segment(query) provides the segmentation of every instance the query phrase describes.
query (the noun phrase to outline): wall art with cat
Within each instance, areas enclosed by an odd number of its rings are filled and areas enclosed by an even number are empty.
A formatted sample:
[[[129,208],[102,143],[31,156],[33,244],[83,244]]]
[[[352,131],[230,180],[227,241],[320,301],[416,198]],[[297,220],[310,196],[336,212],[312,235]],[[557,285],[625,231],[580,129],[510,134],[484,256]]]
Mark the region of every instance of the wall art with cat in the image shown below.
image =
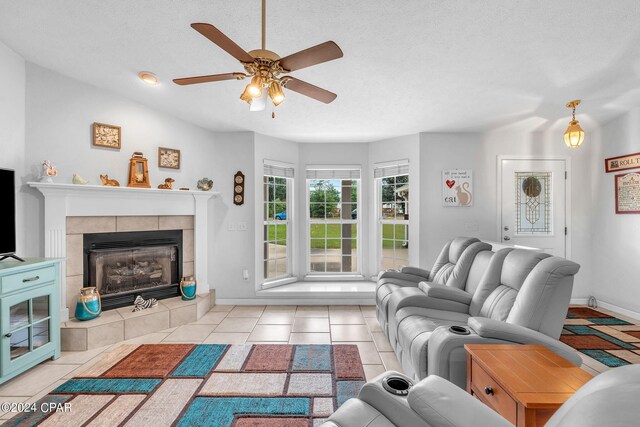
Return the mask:
[[[473,205],[473,187],[472,170],[468,169],[454,169],[450,170],[442,170],[442,202],[444,207],[468,207]]]

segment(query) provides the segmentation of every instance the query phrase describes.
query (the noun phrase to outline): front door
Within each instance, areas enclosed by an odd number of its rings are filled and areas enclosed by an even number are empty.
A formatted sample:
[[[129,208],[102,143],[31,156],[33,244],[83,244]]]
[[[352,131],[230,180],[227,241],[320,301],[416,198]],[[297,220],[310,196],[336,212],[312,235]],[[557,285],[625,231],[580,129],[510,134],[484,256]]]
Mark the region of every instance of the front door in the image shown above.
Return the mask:
[[[499,183],[501,195],[500,239],[506,244],[534,247],[556,256],[566,257],[566,159],[549,160],[539,159],[512,159],[500,158],[498,167],[501,178]]]

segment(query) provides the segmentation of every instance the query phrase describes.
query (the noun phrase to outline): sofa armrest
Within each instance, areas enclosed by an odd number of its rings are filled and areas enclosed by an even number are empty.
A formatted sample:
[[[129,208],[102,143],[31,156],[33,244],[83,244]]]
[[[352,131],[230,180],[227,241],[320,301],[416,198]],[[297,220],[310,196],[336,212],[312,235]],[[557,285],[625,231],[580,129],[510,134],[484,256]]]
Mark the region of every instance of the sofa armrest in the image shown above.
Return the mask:
[[[428,279],[429,276],[431,271],[424,269],[416,267],[408,266],[406,267],[402,267],[400,271],[400,272],[417,276],[423,277],[423,280]]]
[[[418,287],[429,297],[448,300],[458,302],[467,305],[471,303],[472,298],[471,294],[463,290],[449,286],[432,283],[423,281],[418,284]]]
[[[534,330],[513,324],[482,317],[471,317],[468,321],[468,326],[480,336],[486,338],[502,340],[522,344],[538,344],[543,345],[565,359],[577,366],[582,366],[582,359],[576,350],[560,341]]]
[[[394,280],[398,280],[403,281],[410,282],[417,286],[418,283],[425,280],[425,277],[415,275],[411,274],[394,271],[384,271],[379,274],[378,278],[378,282],[383,279],[391,279],[390,281],[395,283]]]
[[[421,381],[412,388],[408,396],[409,406],[425,420],[429,425],[438,426],[453,426],[470,427],[481,426],[512,427],[514,426],[496,412],[450,382],[436,375],[431,375]]]

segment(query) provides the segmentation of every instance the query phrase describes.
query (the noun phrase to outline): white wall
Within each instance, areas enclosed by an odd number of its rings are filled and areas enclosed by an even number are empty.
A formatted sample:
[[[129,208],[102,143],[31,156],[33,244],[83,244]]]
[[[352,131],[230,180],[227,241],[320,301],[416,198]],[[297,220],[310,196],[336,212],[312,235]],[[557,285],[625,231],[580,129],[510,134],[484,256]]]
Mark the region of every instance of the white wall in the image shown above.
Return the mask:
[[[421,181],[420,176],[420,134],[408,135],[374,142],[369,144],[369,172],[373,181],[373,171],[378,163],[409,159],[409,184],[410,188],[409,205],[409,265],[418,265],[433,261],[424,259],[420,252],[421,223],[420,218]],[[379,267],[378,262],[379,248],[376,242],[379,237],[379,225],[377,221],[378,209],[374,195],[377,190],[372,188],[372,193],[368,207],[371,213],[369,222],[366,228],[372,239],[372,245],[369,251],[369,264],[374,274]]]
[[[5,45],[0,42],[0,168],[14,169],[16,173],[16,190],[17,194],[16,201],[16,251],[19,256],[33,256],[37,254],[37,250],[27,246],[25,235],[23,179],[25,148],[25,94],[26,90],[25,73],[25,60]]]
[[[593,295],[602,301],[640,314],[640,214],[615,214],[614,175],[623,173],[640,171],[639,169],[608,173],[604,172],[604,158],[640,152],[640,107],[635,109],[603,126],[601,142],[593,154],[593,200],[591,212],[593,216],[592,238],[593,244],[591,248],[593,279]]]
[[[100,184],[99,174],[108,174],[110,178],[117,179],[123,187],[127,185],[129,160],[133,151],[141,151],[148,159],[150,180],[153,187],[162,183],[167,176],[175,179],[174,188],[187,187],[195,189],[198,178],[214,175],[214,143],[219,137],[214,133],[144,106],[115,94],[64,76],[31,63],[27,63],[26,140],[26,180],[38,180],[42,159],[48,159],[57,167],[59,175],[53,180],[62,183],[71,183],[72,174],[77,173],[94,184]],[[27,238],[31,256],[43,253],[43,201],[39,192],[29,188],[27,203]],[[92,146],[92,122],[110,123],[122,127],[122,148],[117,150]],[[158,169],[157,151],[159,146],[181,149],[181,169]]]
[[[591,152],[594,142],[598,140],[598,129],[593,129],[582,147],[576,150],[568,149],[562,139],[563,129],[553,128],[544,132],[510,131],[497,131],[485,133],[422,133],[420,153],[421,175],[421,255],[425,266],[431,265],[445,242],[453,236],[475,236],[482,239],[495,241],[497,237],[497,155],[543,155],[566,156],[571,159],[572,187],[570,195],[572,212],[568,237],[571,248],[570,258],[582,266],[574,281],[573,298],[586,298],[591,294],[592,270],[590,249],[591,241],[591,190],[590,186]],[[446,208],[441,206],[441,170],[467,167],[473,170],[474,182],[474,206],[463,208]]]

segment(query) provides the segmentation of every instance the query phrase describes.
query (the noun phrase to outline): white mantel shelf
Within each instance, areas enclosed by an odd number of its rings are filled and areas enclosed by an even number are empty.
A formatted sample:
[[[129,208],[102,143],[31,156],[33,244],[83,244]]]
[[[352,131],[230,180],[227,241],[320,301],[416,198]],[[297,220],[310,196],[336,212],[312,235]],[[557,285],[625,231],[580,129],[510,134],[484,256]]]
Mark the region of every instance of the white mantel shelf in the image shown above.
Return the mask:
[[[66,218],[73,216],[157,216],[190,215],[194,216],[194,246],[195,272],[197,283],[197,293],[202,294],[209,292],[207,264],[207,250],[210,245],[208,241],[208,224],[210,217],[208,210],[208,199],[221,196],[219,192],[194,190],[168,190],[144,188],[117,187],[35,182],[28,182],[29,186],[38,189],[44,196],[44,223],[45,257],[66,258]],[[65,322],[68,318],[68,309],[64,306],[66,302],[66,266],[64,262],[61,269],[61,320]]]

